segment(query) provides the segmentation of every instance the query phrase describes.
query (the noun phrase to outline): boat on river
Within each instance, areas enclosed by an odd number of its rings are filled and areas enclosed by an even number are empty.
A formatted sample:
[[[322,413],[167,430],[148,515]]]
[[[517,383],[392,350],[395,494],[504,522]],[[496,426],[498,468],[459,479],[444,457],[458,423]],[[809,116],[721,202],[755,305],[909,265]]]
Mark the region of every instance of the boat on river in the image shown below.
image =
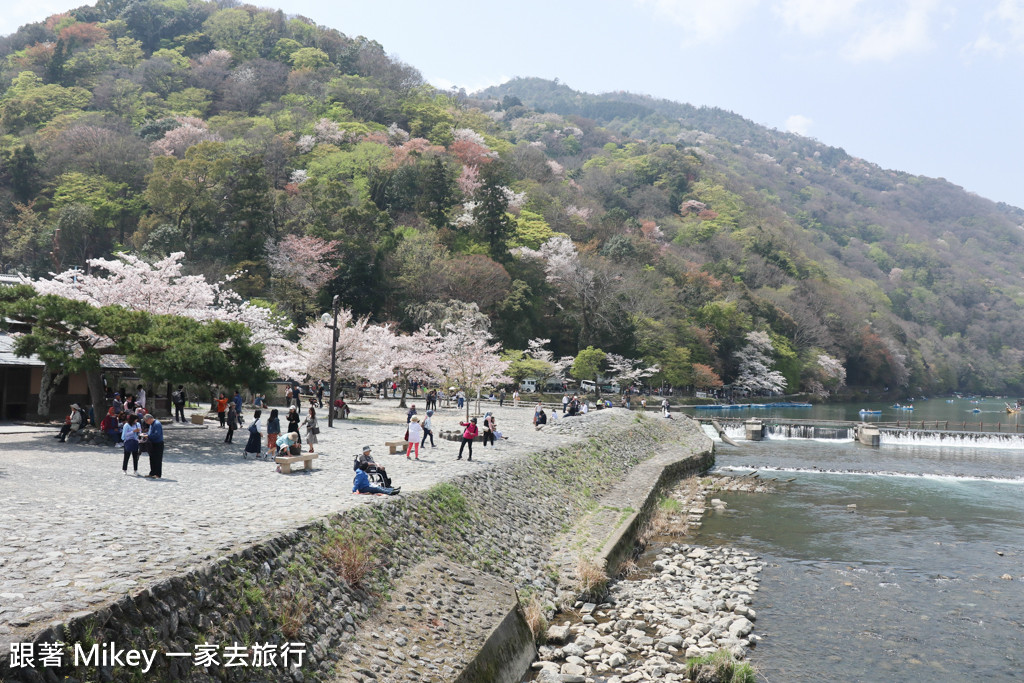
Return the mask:
[[[859,415],[881,415],[883,411],[879,410],[869,410],[863,409],[859,411]]]
[[[914,405],[908,405],[904,406],[897,403],[891,407],[897,410],[914,411]]]

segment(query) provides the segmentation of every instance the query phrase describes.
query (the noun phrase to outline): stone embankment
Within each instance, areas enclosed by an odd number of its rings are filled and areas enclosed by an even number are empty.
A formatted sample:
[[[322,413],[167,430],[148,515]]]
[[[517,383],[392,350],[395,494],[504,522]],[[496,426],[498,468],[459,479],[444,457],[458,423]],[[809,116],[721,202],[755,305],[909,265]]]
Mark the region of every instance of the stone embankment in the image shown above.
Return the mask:
[[[84,665],[69,658],[47,669],[12,669],[6,652],[0,655],[0,671],[7,681],[109,680],[184,681],[432,680],[499,680],[465,673],[484,670],[475,655],[489,643],[488,629],[502,635],[499,600],[489,616],[480,611],[479,595],[453,578],[480,572],[551,609],[566,579],[550,559],[564,535],[642,462],[660,456],[678,477],[704,470],[712,463],[710,440],[689,420],[666,420],[610,409],[549,426],[552,447],[503,459],[406,496],[390,497],[315,521],[221,557],[34,635],[33,644],[62,643],[65,653],[74,645],[125,648],[157,653],[152,667],[143,677],[138,668],[117,663]],[[401,633],[404,621],[378,622],[403,606],[406,613],[428,616],[430,628],[464,635],[454,647],[444,638],[426,648],[426,632]],[[625,508],[605,527],[614,530],[642,511]],[[431,595],[433,575],[448,592]],[[198,654],[211,646],[217,656],[200,659]],[[480,628],[482,614],[498,625]],[[405,578],[423,576],[416,590]],[[507,638],[494,645],[499,651],[513,641]],[[473,641],[472,633],[483,634],[485,642]],[[579,547],[581,555],[601,548]],[[505,652],[513,661],[523,653]]]

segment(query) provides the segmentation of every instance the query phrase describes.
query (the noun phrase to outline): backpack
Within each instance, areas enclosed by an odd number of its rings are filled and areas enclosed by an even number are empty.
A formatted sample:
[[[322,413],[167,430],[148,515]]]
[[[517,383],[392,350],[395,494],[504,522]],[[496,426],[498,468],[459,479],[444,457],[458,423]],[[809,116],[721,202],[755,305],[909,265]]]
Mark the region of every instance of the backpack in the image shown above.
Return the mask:
[[[180,390],[175,390],[172,394],[172,401],[177,404],[182,402],[182,398]]]

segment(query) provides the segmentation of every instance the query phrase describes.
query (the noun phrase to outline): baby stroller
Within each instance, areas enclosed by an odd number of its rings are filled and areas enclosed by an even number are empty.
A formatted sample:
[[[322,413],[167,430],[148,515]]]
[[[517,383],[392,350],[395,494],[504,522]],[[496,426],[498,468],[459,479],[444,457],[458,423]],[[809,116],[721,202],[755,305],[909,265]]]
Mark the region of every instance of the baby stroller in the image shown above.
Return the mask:
[[[371,485],[386,488],[391,488],[391,479],[387,477],[385,472],[381,471],[375,463],[369,462],[366,471]],[[358,472],[360,464],[360,456],[354,456],[353,470]]]

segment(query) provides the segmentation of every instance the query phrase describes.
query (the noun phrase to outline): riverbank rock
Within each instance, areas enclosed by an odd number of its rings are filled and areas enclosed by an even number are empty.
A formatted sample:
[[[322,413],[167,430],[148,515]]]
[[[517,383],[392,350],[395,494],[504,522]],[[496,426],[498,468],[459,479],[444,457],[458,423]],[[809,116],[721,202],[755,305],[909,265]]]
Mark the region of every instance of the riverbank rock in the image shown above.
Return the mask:
[[[675,543],[664,548],[654,561],[647,575],[614,583],[605,602],[588,608],[595,624],[579,623],[570,625],[565,639],[558,631],[560,647],[545,645],[538,650],[542,661],[560,663],[560,675],[592,677],[596,674],[609,681],[685,681],[685,659],[726,649],[741,659],[756,639],[752,635],[757,613],[749,606],[758,587],[763,564],[750,553],[726,547],[713,548]]]

